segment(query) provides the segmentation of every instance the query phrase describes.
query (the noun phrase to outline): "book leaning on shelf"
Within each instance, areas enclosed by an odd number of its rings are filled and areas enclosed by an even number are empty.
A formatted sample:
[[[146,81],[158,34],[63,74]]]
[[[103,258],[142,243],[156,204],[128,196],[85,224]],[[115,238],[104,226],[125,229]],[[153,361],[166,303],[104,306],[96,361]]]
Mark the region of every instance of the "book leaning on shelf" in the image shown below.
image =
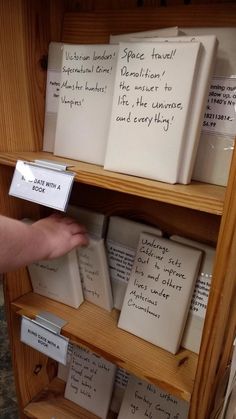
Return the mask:
[[[108,226],[106,238],[106,245],[111,282],[114,302],[114,307],[119,310],[121,310],[127,286],[132,269],[139,240],[140,232],[146,232],[160,236],[162,236],[162,232],[158,228],[139,222],[118,216],[110,216]]]
[[[197,36],[184,36],[161,38],[151,38],[145,39],[145,41],[158,43],[159,42],[200,42],[200,49],[198,61],[198,67],[194,85],[195,87],[192,93],[191,104],[191,111],[188,118],[185,133],[184,145],[181,160],[178,177],[178,183],[186,184],[190,182],[192,177],[193,169],[195,161],[203,123],[204,115],[206,109],[210,84],[212,77],[218,46],[218,41],[215,35],[201,35]],[[134,42],[136,42],[137,38],[133,38]]]
[[[152,384],[138,378],[133,375],[130,375],[128,383],[121,406],[118,417],[118,419],[139,419],[148,418],[159,419],[163,418],[180,419],[187,419],[188,417],[189,403],[176,397],[171,394]]]
[[[196,279],[199,271],[202,254],[200,250],[160,237],[145,233],[141,233],[137,250],[118,323],[118,327],[125,330],[174,354],[178,352],[187,317],[192,295]]]
[[[32,287],[34,292],[73,307],[78,308],[84,300],[77,257],[76,250],[73,250],[61,257],[56,259],[36,262],[28,265],[28,269],[30,276]]]
[[[36,293],[54,300],[63,303],[72,307],[77,308],[81,305],[84,299],[77,257],[76,249],[74,249],[63,256],[50,260],[43,260],[32,263],[27,266],[33,290]],[[26,223],[31,224],[33,220],[24,218],[22,221]]]
[[[101,213],[74,206],[69,206],[68,213],[78,220],[79,222],[85,226],[89,235],[89,245],[77,249],[77,254],[81,280],[83,288],[84,298],[88,301],[101,307],[109,311],[111,311],[113,307],[113,298],[106,251],[105,247],[104,238],[108,220],[108,217]]]
[[[81,347],[76,347],[74,344],[73,348],[67,381],[65,391],[65,398],[70,400],[96,415],[102,419],[106,419],[110,403],[116,372],[116,366],[110,362],[86,349]]]
[[[213,271],[213,266],[215,255],[215,249],[211,246],[177,235],[174,235],[169,238],[176,242],[184,244],[191,247],[196,248],[202,251],[203,255],[199,272],[195,285],[188,316],[185,327],[181,343],[181,346],[196,353],[199,353],[203,329],[211,283]]]

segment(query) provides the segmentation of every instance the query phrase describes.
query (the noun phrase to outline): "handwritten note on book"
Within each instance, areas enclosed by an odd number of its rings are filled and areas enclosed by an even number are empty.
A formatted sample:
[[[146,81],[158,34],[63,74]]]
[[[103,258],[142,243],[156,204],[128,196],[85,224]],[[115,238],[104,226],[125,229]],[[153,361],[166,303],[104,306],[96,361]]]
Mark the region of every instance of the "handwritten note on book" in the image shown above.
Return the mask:
[[[146,233],[141,233],[139,243],[131,275],[126,292],[119,320],[118,327],[126,330],[175,354],[178,350],[187,316],[196,277],[198,273],[201,256],[201,251],[171,241],[167,239],[157,237]]]
[[[61,75],[61,85],[57,124],[55,146],[55,154],[97,164],[103,164],[104,160],[106,143],[108,131],[108,125],[113,92],[117,46],[113,45],[64,45]]]
[[[145,418],[154,419],[187,419],[189,406],[187,402],[180,400],[168,393],[167,393],[159,388],[152,385],[133,376],[130,376],[128,385],[124,397],[118,417],[118,419],[141,419]]]
[[[110,128],[104,169],[113,170],[172,183],[176,183],[182,149],[184,145],[184,135],[189,109],[200,43],[134,43],[121,43],[119,51]]]
[[[91,412],[102,418],[106,419],[112,393],[116,370],[116,366],[102,358],[92,353],[86,349],[74,346],[70,368],[69,375],[66,386],[65,393],[65,398],[71,400]]]
[[[113,307],[113,302],[111,286],[105,248],[103,239],[92,239],[90,236],[90,241],[88,245],[89,246],[78,248],[79,261],[79,265],[80,273],[83,289],[85,299],[99,306],[111,311]]]

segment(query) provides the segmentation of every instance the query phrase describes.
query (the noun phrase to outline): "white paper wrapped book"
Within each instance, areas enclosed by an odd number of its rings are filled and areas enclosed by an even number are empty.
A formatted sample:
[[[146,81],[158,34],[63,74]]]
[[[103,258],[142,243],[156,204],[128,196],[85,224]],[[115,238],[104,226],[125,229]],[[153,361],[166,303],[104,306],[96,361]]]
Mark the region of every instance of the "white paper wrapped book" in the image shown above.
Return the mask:
[[[79,267],[85,300],[95,304],[109,311],[111,311],[113,307],[113,301],[111,285],[106,251],[103,237],[104,237],[108,221],[108,217],[103,214],[81,207],[69,206],[68,210],[68,214],[72,216],[85,226],[89,235],[89,243],[87,246],[78,248],[77,251]]]
[[[196,353],[199,353],[203,329],[209,294],[210,290],[215,256],[215,248],[205,244],[176,235],[174,235],[169,238],[176,242],[184,244],[199,249],[203,252],[203,255],[198,277],[196,281],[189,312],[186,324],[181,343],[181,346]]]
[[[121,310],[127,286],[134,260],[137,246],[138,246],[139,238],[141,232],[145,232],[161,236],[162,232],[157,228],[132,220],[117,216],[110,216],[109,221],[106,242],[108,261],[113,294],[114,306],[117,309]]]
[[[188,313],[192,295],[199,269],[201,260],[202,252],[200,251],[164,238],[155,236],[145,233],[141,233],[135,259],[126,292],[118,324],[119,327],[175,354],[179,348]]]
[[[187,419],[188,417],[189,404],[185,401],[181,400],[157,387],[134,376],[130,376],[128,384],[121,407],[118,417],[118,419],[141,419],[145,418],[160,419]]]
[[[61,67],[63,47],[63,44],[59,42],[52,42],[49,44],[48,55],[47,78],[46,90],[45,113],[44,125],[43,146],[43,151],[53,152],[54,148],[56,128],[58,107],[59,103],[60,91]]]
[[[182,154],[178,177],[178,183],[182,183],[185,184],[190,183],[191,179],[201,133],[202,126],[208,98],[209,90],[216,58],[218,43],[217,39],[215,35],[207,35],[203,36],[179,36],[174,38],[170,37],[166,38],[154,38],[148,39],[148,42],[200,42],[201,44],[198,62],[198,70],[196,75],[195,90],[192,94],[191,108],[191,112],[188,119],[185,134],[185,144]]]
[[[79,267],[83,290],[85,299],[109,311],[111,311],[113,307],[113,300],[107,257],[104,243],[104,239],[94,239],[90,237],[88,246],[80,247],[77,251],[78,253]]]
[[[208,106],[206,109],[205,125],[203,126],[195,163],[193,174],[193,179],[218,185],[227,186],[230,165],[235,145],[236,124],[235,103],[235,88],[236,60],[235,47],[236,27],[188,27],[180,28],[183,35],[192,36],[204,36],[214,34],[217,38],[219,42],[219,46],[217,52],[210,92]]]
[[[111,119],[104,168],[110,170],[156,180],[172,183],[178,182],[178,176],[185,145],[185,136],[188,119],[191,111],[191,102],[197,70],[198,58],[200,46],[200,42],[171,42],[155,43],[128,42],[120,43],[118,56]]]
[[[75,249],[65,255],[57,259],[37,262],[28,265],[28,269],[33,289],[34,292],[73,307],[78,308],[84,300],[76,251]]]
[[[104,161],[113,91],[116,62],[116,56],[117,46],[113,45],[70,45],[66,44],[63,48],[60,95],[57,120],[54,154],[75,159],[86,162],[103,165]]]
[[[65,391],[65,397],[103,419],[106,419],[110,403],[116,371],[116,366],[110,362],[95,354],[86,349],[74,346],[67,383]]]

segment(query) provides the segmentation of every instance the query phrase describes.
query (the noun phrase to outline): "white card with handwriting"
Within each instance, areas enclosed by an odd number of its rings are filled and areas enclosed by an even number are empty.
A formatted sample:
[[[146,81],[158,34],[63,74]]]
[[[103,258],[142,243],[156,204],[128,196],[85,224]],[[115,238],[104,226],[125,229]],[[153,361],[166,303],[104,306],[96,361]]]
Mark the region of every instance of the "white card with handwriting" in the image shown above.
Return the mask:
[[[133,376],[130,376],[128,384],[118,417],[118,419],[158,419],[187,419],[188,415],[189,404],[185,401],[179,399],[155,386],[152,385]]]
[[[65,398],[66,398],[74,402],[103,419],[106,419],[110,403],[116,372],[116,366],[110,362],[84,348],[74,346],[70,367],[69,375],[66,386],[65,393]]]
[[[145,233],[141,233],[134,263],[125,296],[118,324],[119,327],[173,353],[178,351],[190,304],[192,294],[199,269],[202,253],[201,251],[172,241],[167,239]]]
[[[74,45],[64,44],[63,49],[61,73],[61,77],[60,96],[59,101],[54,153],[57,155],[102,165],[104,161],[113,91],[117,52],[117,46],[105,44],[103,45]]]

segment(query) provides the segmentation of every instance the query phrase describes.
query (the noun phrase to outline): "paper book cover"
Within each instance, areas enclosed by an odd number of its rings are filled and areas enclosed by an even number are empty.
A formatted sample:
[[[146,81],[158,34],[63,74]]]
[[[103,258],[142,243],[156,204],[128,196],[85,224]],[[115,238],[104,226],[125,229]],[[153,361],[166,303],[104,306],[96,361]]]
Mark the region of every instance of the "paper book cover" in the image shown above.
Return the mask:
[[[67,254],[57,259],[36,262],[28,265],[28,269],[30,276],[32,287],[34,292],[73,307],[78,308],[84,300],[81,282],[76,250],[72,250]]]
[[[43,136],[43,151],[52,152],[54,151],[55,135],[56,131],[57,115],[59,102],[60,90],[61,67],[63,47],[63,44],[59,42],[52,42],[49,44],[48,55],[47,78],[46,88],[45,109],[44,129]]]
[[[84,348],[74,346],[74,348],[71,361],[69,374],[65,390],[65,398],[70,400],[98,416],[103,419],[106,419],[112,394],[116,371],[116,366],[110,362]]]
[[[54,154],[75,159],[86,162],[103,165],[104,161],[110,115],[110,110],[112,101],[117,54],[117,45],[70,45],[68,44],[63,46],[63,51],[61,77],[61,83],[56,130]]]
[[[195,88],[191,104],[191,112],[188,119],[185,135],[185,144],[182,155],[178,178],[178,183],[186,184],[190,182],[192,177],[193,167],[195,162],[197,150],[200,138],[202,126],[208,98],[209,90],[216,58],[218,43],[218,41],[215,35],[200,35],[198,36],[180,36],[173,38],[165,38],[151,39],[151,41],[158,42],[200,42],[201,44],[198,62],[198,70],[196,75]]]
[[[67,209],[67,214],[72,217],[76,219],[78,222],[86,227],[88,234],[89,234],[95,238],[102,238],[105,236],[108,222],[108,218],[105,214],[101,213],[82,207],[78,207],[73,205],[69,205]]]
[[[176,235],[174,235],[169,238],[176,242],[185,244],[201,250],[203,253],[199,274],[196,281],[188,316],[182,339],[181,346],[196,353],[199,353],[203,329],[211,284],[215,254],[215,248],[205,244]]]
[[[218,46],[210,91],[204,119],[204,124],[202,130],[192,177],[195,180],[223,186],[227,185],[231,161],[235,143],[236,121],[234,104],[236,66],[235,45],[236,31],[235,27],[188,27],[180,29],[182,34],[189,36],[202,36],[214,34],[217,38],[219,42]]]
[[[174,354],[178,351],[181,341],[188,313],[195,282],[199,271],[202,254],[200,250],[189,247],[171,240],[155,236],[145,233],[141,233],[135,259],[126,292],[118,324],[119,327]]]
[[[129,41],[130,36],[131,37],[140,37],[147,38],[157,36],[170,36],[170,37],[174,36],[178,36],[178,28],[179,27],[175,26],[174,27],[155,29],[157,30],[143,31],[132,33],[114,35],[110,35],[110,43],[113,44],[117,44],[122,41]]]
[[[141,419],[145,418],[156,419],[188,419],[189,403],[176,397],[171,394],[166,392],[160,388],[151,384],[132,375],[131,374],[118,417],[118,419]]]
[[[118,367],[116,373],[113,389],[112,397],[110,406],[110,410],[116,413],[119,413],[120,409],[124,396],[126,390],[130,375],[125,369]]]
[[[190,111],[200,47],[200,43],[196,42],[177,43],[169,42],[157,43],[147,42],[119,43],[119,50],[111,117],[104,169],[171,183],[177,183],[183,151],[186,127]]]
[[[65,382],[67,382],[68,377],[69,373],[70,366],[72,353],[73,353],[73,344],[69,343],[68,346],[67,352],[67,356],[66,365],[64,365],[60,363],[58,363],[57,377],[64,381]]]
[[[159,236],[163,235],[160,229],[132,220],[116,216],[111,216],[109,219],[108,229],[106,239],[107,256],[108,260],[114,303],[114,307],[119,310],[121,310],[128,282],[131,272],[139,239],[140,233],[144,231]]]
[[[88,245],[77,249],[78,255],[79,267],[84,296],[86,300],[103,308],[109,311],[111,311],[113,307],[113,300],[111,284],[108,265],[106,251],[104,243],[104,239],[95,239],[90,237]]]

